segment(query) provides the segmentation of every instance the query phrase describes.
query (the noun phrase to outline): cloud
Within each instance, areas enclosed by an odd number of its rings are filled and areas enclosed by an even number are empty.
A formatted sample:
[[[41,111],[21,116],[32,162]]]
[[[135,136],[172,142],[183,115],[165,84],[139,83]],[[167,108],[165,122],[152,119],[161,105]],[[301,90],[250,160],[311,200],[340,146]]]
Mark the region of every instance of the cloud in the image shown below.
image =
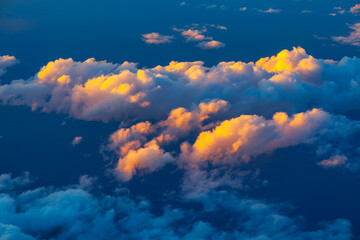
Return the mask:
[[[142,40],[149,44],[153,44],[157,45],[166,43],[170,43],[173,36],[165,35],[160,35],[159,33],[153,32],[152,33],[142,34]]]
[[[200,42],[197,46],[202,49],[217,49],[225,47],[225,44],[219,41],[212,40],[210,41]]]
[[[212,101],[200,103],[192,112],[184,108],[178,108],[171,111],[167,119],[152,125],[150,122],[141,122],[131,126],[130,128],[120,128],[109,137],[108,149],[115,152],[119,157],[116,169],[117,175],[124,181],[130,180],[136,172],[141,171],[141,172],[150,173],[158,170],[167,164],[174,163],[176,159],[169,153],[164,151],[161,146],[170,144],[175,144],[182,139],[187,137],[193,131],[198,131],[212,126],[204,126],[203,123],[207,121],[217,114],[227,109],[227,102],[222,100],[212,100]]]
[[[337,155],[329,158],[330,159],[322,160],[322,161],[317,164],[325,168],[332,168],[340,166],[342,166],[347,162],[348,158],[345,156],[341,155]]]
[[[18,63],[19,62],[14,56],[4,55],[5,56],[0,56],[0,76],[6,73],[6,68],[10,67]]]
[[[246,11],[247,9],[247,7],[242,7],[238,10],[242,11]]]
[[[181,34],[185,39],[186,37],[186,41],[202,41],[208,39],[212,39],[208,37],[206,37],[198,30],[189,29],[181,32]]]
[[[301,13],[304,14],[313,13],[311,12],[313,11],[309,10],[305,9],[307,10],[302,10]]]
[[[179,62],[173,61],[169,65],[150,68],[138,68],[136,64],[127,62],[118,64],[90,59],[83,62],[78,62],[71,59],[60,59],[49,63],[45,66],[34,76],[26,80],[17,80],[8,84],[0,85],[0,100],[2,104],[15,105],[26,105],[47,112],[53,111],[67,114],[77,119],[110,121],[111,120],[157,120],[164,119],[172,109],[180,107],[189,108],[207,99],[221,99],[229,102],[231,115],[235,117],[240,113],[271,115],[279,111],[291,113],[305,111],[311,108],[322,108],[327,111],[341,113],[360,108],[357,103],[360,99],[360,60],[356,58],[344,58],[338,62],[327,60],[317,59],[306,53],[304,49],[298,47],[291,50],[285,50],[274,56],[262,58],[255,63],[233,62],[221,62],[211,67],[204,66],[203,62]]]
[[[360,23],[356,23],[356,24],[350,26],[349,28],[353,30],[350,34],[349,36],[340,36],[332,37],[333,40],[345,45],[360,46]]]
[[[266,10],[259,9],[258,11],[262,13],[280,13],[281,11],[282,10],[270,8]]]
[[[340,116],[333,116],[319,109],[313,109],[313,110],[297,114],[291,117],[282,112],[276,113],[271,120],[266,120],[262,117],[254,115],[242,115],[239,117],[224,121],[218,126],[211,130],[205,131],[200,133],[192,146],[185,142],[182,146],[182,158],[186,161],[193,162],[197,164],[205,161],[209,161],[213,164],[225,164],[223,163],[235,164],[248,161],[253,156],[272,151],[279,148],[283,148],[313,141],[327,132],[334,134],[332,131],[338,131],[342,133],[350,127],[351,131],[356,131],[360,126],[358,122],[354,127],[349,120]]]
[[[211,24],[208,26],[212,27],[222,30],[227,30],[227,27],[219,25]]]
[[[83,139],[83,137],[81,136],[76,136],[72,141],[72,145],[75,146],[79,144],[80,144]]]
[[[30,176],[28,172],[25,172],[23,175],[15,178],[13,178],[11,174],[1,174],[0,177],[0,192],[6,192],[14,190],[14,189],[22,187],[27,185],[31,183],[33,180]]]
[[[69,239],[210,239],[294,239],[298,240],[313,239],[345,240],[353,237],[351,230],[351,223],[345,219],[336,219],[330,222],[322,223],[310,231],[303,228],[303,224],[298,217],[289,217],[283,204],[271,204],[260,200],[241,197],[236,194],[225,191],[211,192],[199,198],[189,199],[179,198],[180,203],[175,206],[165,205],[162,212],[157,214],[151,213],[152,205],[149,200],[142,198],[135,198],[114,192],[96,194],[81,188],[77,185],[70,185],[59,188],[51,187],[44,187],[23,191],[16,189],[10,193],[4,193],[0,195],[0,233],[3,239]],[[232,219],[224,224],[217,219],[223,217]]]
[[[355,15],[358,15],[360,11],[360,4],[356,4],[356,5],[350,8],[350,12]]]

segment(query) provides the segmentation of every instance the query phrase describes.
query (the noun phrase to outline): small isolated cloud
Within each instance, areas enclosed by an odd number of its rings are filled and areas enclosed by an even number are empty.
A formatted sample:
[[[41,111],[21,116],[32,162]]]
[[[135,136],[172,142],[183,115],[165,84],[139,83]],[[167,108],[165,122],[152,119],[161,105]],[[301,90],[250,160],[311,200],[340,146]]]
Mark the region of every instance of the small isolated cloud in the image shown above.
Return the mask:
[[[304,14],[312,13],[312,11],[310,10],[302,10],[301,13]]]
[[[219,25],[211,24],[208,26],[216,28],[220,30],[227,30],[227,27]]]
[[[5,74],[7,68],[12,66],[18,63],[18,61],[14,56],[4,55],[5,56],[0,56],[0,76],[4,74]]]
[[[225,47],[225,44],[219,41],[213,40],[209,41],[199,42],[201,43],[197,44],[197,48],[198,47],[202,49],[217,49]]]
[[[79,144],[79,142],[80,144],[83,139],[83,137],[79,136],[78,136],[74,138],[72,142],[72,145],[75,146]]]
[[[282,11],[280,9],[276,9],[270,8],[266,10],[259,9],[258,11],[262,13],[279,13]]]
[[[227,9],[225,5],[208,4],[207,4],[202,4],[197,7],[201,8],[212,9],[225,10]]]
[[[187,41],[202,41],[208,39],[212,39],[209,37],[205,37],[202,32],[198,30],[189,29],[181,32],[181,34],[186,40]]]
[[[242,11],[246,11],[247,9],[247,7],[242,7],[238,10]]]
[[[348,158],[346,156],[342,155],[334,155],[336,156],[331,156],[329,159],[323,160],[317,164],[320,166],[326,168],[333,168],[337,167],[342,166],[347,162]]]
[[[358,15],[360,11],[360,4],[356,4],[356,5],[350,8],[350,13],[355,14],[353,15]]]
[[[345,45],[360,46],[360,23],[356,23],[356,24],[350,26],[349,28],[353,30],[348,36],[340,36],[332,37],[333,40]]]
[[[153,32],[152,33],[142,34],[142,39],[148,44],[155,44],[157,45],[166,43],[170,43],[173,36],[165,35],[160,35],[159,33]]]

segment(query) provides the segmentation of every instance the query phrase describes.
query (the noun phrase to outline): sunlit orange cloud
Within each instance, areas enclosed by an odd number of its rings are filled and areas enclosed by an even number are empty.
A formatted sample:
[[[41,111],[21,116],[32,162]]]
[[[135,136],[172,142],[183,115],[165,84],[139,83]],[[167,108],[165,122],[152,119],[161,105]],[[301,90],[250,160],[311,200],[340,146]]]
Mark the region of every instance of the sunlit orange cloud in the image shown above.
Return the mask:
[[[311,141],[311,139],[332,124],[335,124],[331,114],[319,109],[315,109],[302,113],[296,114],[290,117],[285,113],[281,112],[275,114],[271,120],[267,120],[260,116],[254,115],[243,115],[239,117],[224,121],[218,126],[212,130],[201,132],[197,138],[194,144],[184,143],[182,146],[182,158],[186,161],[195,162],[210,161],[215,164],[228,163],[239,163],[248,161],[253,156],[272,151],[279,148],[283,148]]]
[[[184,108],[178,108],[171,111],[167,119],[154,124],[147,122],[140,122],[128,128],[121,128],[115,132],[110,136],[108,146],[109,150],[116,152],[119,156],[117,170],[123,180],[128,181],[137,170],[149,172],[155,171],[170,162],[174,160],[169,153],[160,148],[161,145],[174,144],[178,144],[179,139],[188,135],[192,131],[200,132],[203,127],[202,122],[210,118],[216,114],[227,109],[228,103],[222,100],[211,100],[213,101],[200,103],[192,112]]]
[[[26,80],[17,80],[8,84],[0,85],[0,100],[2,104],[19,105],[25,105],[48,112],[53,111],[68,114],[75,118],[87,120],[100,120],[106,122],[112,120],[135,120],[145,121],[150,119],[159,120],[167,116],[171,110],[182,107],[189,109],[205,100],[222,99],[230,103],[234,116],[243,113],[256,113],[262,115],[273,114],[277,111],[293,112],[306,110],[310,107],[323,107],[329,110],[345,111],[359,107],[356,103],[360,98],[359,88],[360,62],[355,58],[345,58],[338,62],[326,60],[317,59],[306,53],[304,49],[297,47],[290,51],[284,50],[275,56],[263,58],[255,62],[221,62],[211,67],[206,67],[202,61],[190,62],[180,62],[172,61],[169,65],[150,68],[138,68],[136,63],[125,62],[121,64],[117,64],[89,59],[83,62],[78,62],[71,59],[60,59],[49,63],[45,66],[34,76]]]

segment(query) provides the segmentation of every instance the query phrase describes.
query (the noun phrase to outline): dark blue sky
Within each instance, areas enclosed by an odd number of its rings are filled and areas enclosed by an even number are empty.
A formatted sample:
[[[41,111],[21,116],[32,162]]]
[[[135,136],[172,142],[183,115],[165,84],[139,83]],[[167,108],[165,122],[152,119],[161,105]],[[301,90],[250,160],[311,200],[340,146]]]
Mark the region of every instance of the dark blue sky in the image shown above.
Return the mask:
[[[0,55],[16,56],[20,63],[7,69],[6,74],[0,76],[2,85],[17,79],[32,80],[43,65],[60,58],[71,58],[75,61],[84,61],[89,58],[116,63],[127,61],[138,63],[138,68],[150,68],[160,65],[165,66],[171,61],[203,61],[208,68],[222,61],[255,62],[261,58],[275,55],[282,50],[300,46],[316,59],[332,59],[337,61],[346,56],[358,57],[360,48],[354,44],[336,41],[331,37],[348,36],[353,31],[349,27],[358,22],[358,15],[350,12],[356,1],[323,0],[303,1],[295,0],[253,1],[217,0],[209,1],[191,0],[186,1],[94,0],[0,0]],[[130,198],[135,201],[141,198],[148,199],[155,213],[170,205],[194,213],[195,217],[223,231],[237,230],[241,232],[242,220],[229,214],[240,223],[226,222],[227,216],[221,216],[221,211],[212,213],[206,212],[207,205],[199,206],[192,201],[183,199],[185,193],[181,190],[187,169],[171,164],[153,171],[142,173],[125,182],[117,178],[113,172],[118,156],[107,148],[109,136],[121,126],[129,126],[144,119],[113,119],[107,122],[87,120],[64,112],[31,110],[28,106],[12,106],[6,103],[0,106],[0,174],[12,173],[16,177],[27,171],[37,180],[31,184],[32,189],[43,186],[52,186],[56,188],[68,188],[72,184],[76,184],[80,176],[85,175],[98,178],[99,192],[90,193],[100,198],[105,194],[111,195],[123,189],[128,189]],[[287,206],[279,211],[290,218],[295,218],[302,231],[312,231],[323,223],[340,219],[348,219],[352,225],[352,233],[360,235],[360,192],[360,180],[358,167],[347,168],[323,168],[318,165],[317,147],[305,141],[258,154],[247,164],[234,167],[235,171],[250,171],[249,177],[235,179],[238,183],[244,181],[245,187],[239,188],[225,184],[216,190],[216,195],[223,191],[238,194],[240,199],[246,198]],[[197,42],[186,41],[179,31],[174,31],[173,27],[180,29],[199,29],[206,27],[205,35],[225,44],[221,49],[200,49]],[[308,111],[313,107],[322,107],[331,113],[341,113],[351,121],[359,120],[360,109],[355,107],[342,111],[337,107],[342,105],[323,96],[326,100],[309,101],[306,106],[294,110]],[[342,151],[349,150],[349,162],[359,165],[359,133],[355,131],[344,143],[342,139],[331,139],[332,149],[341,146]],[[18,220],[9,223],[0,219],[0,223],[18,226],[22,232],[36,238],[51,239],[67,239],[64,235],[51,229],[32,231]],[[144,43],[141,35],[152,32],[171,37],[171,42],[157,45]],[[348,72],[353,71],[352,80],[359,81],[360,64],[354,63]],[[175,156],[180,155],[180,145],[164,147]],[[193,130],[186,140],[193,143],[198,135],[198,130]],[[175,231],[180,234],[189,222],[179,222]],[[77,135],[82,137],[80,144],[73,146],[72,141]],[[226,175],[230,170],[221,165],[219,172]],[[283,106],[274,101],[274,109],[279,109]],[[205,195],[201,201],[208,202],[211,196]],[[173,101],[169,93],[169,99],[162,99],[158,102]],[[235,106],[229,110],[243,113]],[[146,118],[154,124],[156,117]],[[211,26],[226,26],[225,30]],[[224,116],[236,117],[231,112]],[[206,171],[213,173],[211,165]],[[291,114],[288,107],[283,109]],[[271,240],[276,235],[269,234]],[[312,234],[309,239],[317,239]],[[100,236],[93,239],[104,239]],[[218,120],[226,120],[220,116]],[[214,181],[222,181],[214,177]],[[254,109],[253,113],[260,113]]]

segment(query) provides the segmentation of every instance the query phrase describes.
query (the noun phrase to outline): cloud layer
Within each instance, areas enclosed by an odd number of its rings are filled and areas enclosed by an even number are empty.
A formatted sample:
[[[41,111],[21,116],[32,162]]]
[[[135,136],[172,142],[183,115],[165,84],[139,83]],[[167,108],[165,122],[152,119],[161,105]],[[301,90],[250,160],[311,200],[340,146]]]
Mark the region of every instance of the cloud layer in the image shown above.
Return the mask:
[[[119,191],[115,191],[111,194],[95,194],[85,189],[82,184],[59,188],[45,187],[24,190],[14,189],[10,191],[2,191],[0,195],[0,234],[3,239],[22,239],[26,240],[41,239],[177,239],[290,239],[298,240],[307,239],[347,240],[352,238],[351,225],[348,220],[339,219],[319,225],[315,230],[309,231],[301,227],[302,223],[298,219],[285,215],[282,205],[270,204],[264,201],[241,197],[226,191],[209,193],[205,198],[181,200],[185,203],[195,203],[202,208],[178,206],[165,206],[162,213],[156,214],[151,212],[152,207],[149,201],[143,198],[133,198]],[[217,224],[218,220],[225,217],[233,219],[227,224]]]

